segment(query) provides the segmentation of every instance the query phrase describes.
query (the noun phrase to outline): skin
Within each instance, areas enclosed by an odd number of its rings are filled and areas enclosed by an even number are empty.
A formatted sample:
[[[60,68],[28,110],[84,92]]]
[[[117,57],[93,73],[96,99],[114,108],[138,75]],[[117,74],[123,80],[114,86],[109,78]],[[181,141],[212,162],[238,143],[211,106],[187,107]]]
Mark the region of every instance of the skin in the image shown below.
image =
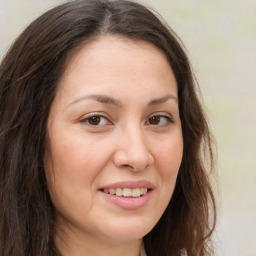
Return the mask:
[[[153,228],[163,213],[171,198],[174,188],[183,153],[183,139],[178,105],[177,86],[173,72],[164,54],[157,48],[148,42],[131,40],[115,36],[103,36],[79,49],[69,61],[66,69],[61,79],[48,119],[48,137],[45,155],[46,174],[50,195],[56,210],[56,243],[63,255],[83,256],[90,255],[115,255],[131,256],[139,255],[143,237]],[[130,181],[147,180],[154,185],[149,202],[137,209],[125,209],[114,204],[107,199],[99,189],[109,184],[126,180]],[[92,114],[97,116],[95,120],[88,116]]]

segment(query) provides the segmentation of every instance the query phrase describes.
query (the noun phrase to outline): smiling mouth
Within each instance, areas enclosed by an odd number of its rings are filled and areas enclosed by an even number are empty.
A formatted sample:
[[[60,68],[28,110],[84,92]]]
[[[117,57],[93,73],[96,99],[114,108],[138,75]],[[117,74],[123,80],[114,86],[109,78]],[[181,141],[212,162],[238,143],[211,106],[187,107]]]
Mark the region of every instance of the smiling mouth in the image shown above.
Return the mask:
[[[101,191],[107,194],[116,195],[114,196],[123,197],[130,197],[135,198],[140,197],[146,194],[149,190],[148,188],[132,188],[134,189],[128,188],[119,188],[113,189],[115,188],[111,188],[109,189],[102,189]]]

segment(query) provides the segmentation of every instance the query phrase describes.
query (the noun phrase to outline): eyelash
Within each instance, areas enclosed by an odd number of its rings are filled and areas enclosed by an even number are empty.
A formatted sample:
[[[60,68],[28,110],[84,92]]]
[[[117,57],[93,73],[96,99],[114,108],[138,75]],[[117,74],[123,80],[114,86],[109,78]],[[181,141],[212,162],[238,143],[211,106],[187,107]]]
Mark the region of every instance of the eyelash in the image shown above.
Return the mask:
[[[86,124],[92,127],[100,127],[108,125],[111,125],[112,123],[107,117],[99,113],[93,113],[91,114],[90,114],[81,120],[80,119],[80,123]],[[169,115],[164,114],[160,113],[156,113],[152,115],[147,119],[146,124],[154,126],[163,127],[167,126],[170,124],[174,124],[174,119]],[[164,118],[166,122],[169,122],[166,124],[150,124],[150,119],[155,118],[155,117],[159,119],[157,121],[161,122],[161,118],[162,120]],[[99,124],[102,120],[103,119],[104,119],[109,123],[101,125]],[[90,118],[92,122],[93,121],[95,121],[96,123],[97,124],[93,124],[89,123],[90,121]],[[94,117],[95,119],[95,120],[92,120]],[[99,119],[96,119],[97,117]]]

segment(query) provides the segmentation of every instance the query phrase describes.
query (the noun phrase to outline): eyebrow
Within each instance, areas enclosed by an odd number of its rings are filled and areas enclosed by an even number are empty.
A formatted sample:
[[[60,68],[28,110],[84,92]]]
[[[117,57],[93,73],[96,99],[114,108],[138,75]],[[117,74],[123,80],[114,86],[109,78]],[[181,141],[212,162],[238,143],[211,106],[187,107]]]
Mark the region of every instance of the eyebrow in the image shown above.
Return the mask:
[[[121,102],[120,101],[109,96],[105,95],[91,94],[93,95],[89,95],[83,96],[71,102],[68,106],[72,105],[84,100],[90,99],[95,100],[99,102],[104,104],[108,104],[113,105],[120,108],[123,106]],[[154,99],[149,102],[148,105],[149,106],[159,105],[164,103],[170,99],[174,100],[178,103],[178,99],[174,96],[169,94],[163,97]]]
[[[160,98],[154,99],[151,101],[150,101],[148,105],[150,106],[159,105],[164,103],[170,99],[175,100],[178,104],[178,101],[177,97],[168,94],[168,95],[165,96]]]
[[[122,107],[122,103],[120,101],[108,96],[104,95],[93,94],[91,95],[87,95],[79,98],[69,104],[70,105],[72,105],[81,101],[89,99],[95,100],[101,103],[114,105],[114,106],[118,107]]]

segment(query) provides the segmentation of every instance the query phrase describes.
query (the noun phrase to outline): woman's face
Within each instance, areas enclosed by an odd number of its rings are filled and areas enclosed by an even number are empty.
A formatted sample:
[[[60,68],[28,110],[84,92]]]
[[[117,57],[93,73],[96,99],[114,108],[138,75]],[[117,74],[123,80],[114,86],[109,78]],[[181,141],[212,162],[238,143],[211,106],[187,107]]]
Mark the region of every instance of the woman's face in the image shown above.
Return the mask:
[[[48,187],[52,201],[56,209],[57,224],[64,230],[68,230],[75,234],[113,241],[132,241],[140,239],[151,230],[160,218],[169,203],[174,189],[183,151],[183,139],[178,105],[177,86],[174,75],[163,53],[149,42],[137,41],[111,36],[105,36],[81,48],[70,60],[60,82],[57,93],[52,105],[48,121],[48,136],[45,156],[46,172]]]

